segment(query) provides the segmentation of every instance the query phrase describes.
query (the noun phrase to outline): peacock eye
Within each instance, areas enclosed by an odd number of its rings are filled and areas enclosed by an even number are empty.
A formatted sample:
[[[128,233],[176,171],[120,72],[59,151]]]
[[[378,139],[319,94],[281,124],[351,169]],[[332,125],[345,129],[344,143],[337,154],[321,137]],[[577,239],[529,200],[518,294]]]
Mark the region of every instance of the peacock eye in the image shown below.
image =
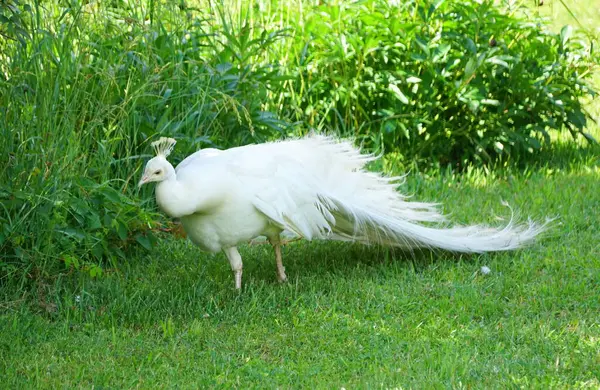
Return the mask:
[[[155,175],[159,175],[161,172],[161,170],[158,170],[154,172]]]

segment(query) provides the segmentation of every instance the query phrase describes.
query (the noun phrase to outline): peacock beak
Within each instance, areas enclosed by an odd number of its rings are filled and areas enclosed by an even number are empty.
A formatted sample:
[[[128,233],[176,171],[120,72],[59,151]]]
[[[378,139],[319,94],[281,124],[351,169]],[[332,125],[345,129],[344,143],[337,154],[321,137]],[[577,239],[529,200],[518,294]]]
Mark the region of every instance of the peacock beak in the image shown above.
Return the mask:
[[[141,179],[139,183],[138,184],[138,188],[139,188],[144,184],[148,182],[149,177],[145,175],[141,178]]]

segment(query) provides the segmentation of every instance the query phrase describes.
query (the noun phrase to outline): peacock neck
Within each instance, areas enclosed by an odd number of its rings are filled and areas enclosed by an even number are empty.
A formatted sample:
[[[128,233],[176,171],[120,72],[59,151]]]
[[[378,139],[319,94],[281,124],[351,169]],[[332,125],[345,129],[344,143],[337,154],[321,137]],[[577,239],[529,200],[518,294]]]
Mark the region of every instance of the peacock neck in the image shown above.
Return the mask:
[[[173,169],[166,179],[158,183],[155,190],[157,203],[160,209],[172,218],[177,218],[183,215],[184,211],[182,206],[184,205],[186,196],[184,186],[177,180],[177,176]]]

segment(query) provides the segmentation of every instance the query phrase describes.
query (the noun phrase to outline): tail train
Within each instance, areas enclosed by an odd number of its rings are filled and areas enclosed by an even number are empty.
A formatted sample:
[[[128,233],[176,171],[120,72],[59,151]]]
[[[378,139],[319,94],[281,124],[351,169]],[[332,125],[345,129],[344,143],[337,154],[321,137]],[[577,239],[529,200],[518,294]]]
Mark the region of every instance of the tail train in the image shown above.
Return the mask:
[[[318,232],[304,228],[299,224],[286,224],[287,233],[309,238],[350,241],[409,249],[420,248],[440,249],[457,252],[474,253],[515,250],[533,242],[536,237],[547,229],[551,220],[541,223],[529,222],[517,225],[513,216],[505,226],[497,228],[480,225],[447,227],[441,224],[447,220],[438,210],[438,204],[408,201],[406,197],[396,190],[402,177],[386,177],[380,174],[367,171],[364,166],[378,157],[361,153],[351,142],[317,135],[296,141],[312,155],[311,159],[302,158],[303,161],[329,161],[326,169],[315,167],[310,172],[321,172],[312,185],[317,186],[318,200],[315,205],[324,220]],[[431,225],[438,222],[437,228]]]

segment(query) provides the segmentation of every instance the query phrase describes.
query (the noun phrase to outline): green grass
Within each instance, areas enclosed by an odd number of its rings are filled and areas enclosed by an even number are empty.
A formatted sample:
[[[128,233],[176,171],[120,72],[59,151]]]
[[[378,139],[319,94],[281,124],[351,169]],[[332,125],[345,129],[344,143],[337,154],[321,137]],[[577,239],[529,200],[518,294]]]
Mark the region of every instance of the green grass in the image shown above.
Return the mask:
[[[55,387],[165,388],[206,386],[231,387],[316,387],[320,388],[389,387],[419,388],[442,387],[495,388],[518,387],[596,387],[600,385],[600,301],[597,288],[600,284],[600,227],[597,217],[600,201],[597,185],[600,175],[598,156],[589,155],[587,161],[525,173],[505,171],[487,175],[477,170],[459,177],[446,174],[413,176],[403,190],[416,193],[419,199],[442,201],[457,223],[495,221],[496,215],[508,216],[508,211],[500,205],[502,198],[531,217],[559,216],[556,226],[534,246],[517,252],[477,256],[461,256],[429,252],[403,253],[352,245],[324,243],[296,243],[284,248],[284,261],[290,281],[286,286],[276,283],[273,254],[267,246],[244,247],[241,252],[245,261],[244,290],[240,295],[234,291],[231,272],[223,255],[207,256],[184,240],[164,239],[153,255],[132,259],[119,270],[95,281],[83,276],[55,280],[51,285],[40,285],[35,294],[20,296],[18,292],[5,292],[1,322],[0,368],[6,388]],[[492,270],[488,276],[478,271],[484,265]]]
[[[106,269],[102,278],[92,279],[83,272],[49,278],[32,273],[31,289],[3,279],[0,291],[0,388],[119,388],[272,387],[361,388],[367,387],[440,388],[600,388],[600,225],[598,221],[600,165],[598,148],[575,149],[573,142],[560,138],[552,151],[543,150],[528,169],[468,170],[462,176],[446,172],[412,174],[403,190],[421,200],[442,202],[456,223],[499,223],[497,216],[509,217],[509,211],[500,204],[504,199],[525,218],[559,217],[551,231],[530,248],[515,252],[476,256],[461,256],[440,252],[404,252],[333,243],[294,243],[284,248],[284,262],[290,282],[282,286],[276,282],[274,258],[268,246],[244,247],[244,290],[240,295],[234,291],[232,275],[224,255],[206,255],[186,241],[163,235],[155,252],[131,257],[116,269]],[[582,0],[568,3],[582,22],[598,25],[600,15],[587,12]],[[47,122],[57,121],[53,130],[67,128],[49,104]],[[132,120],[127,105],[109,123]],[[73,107],[91,100],[74,89]],[[600,114],[600,103],[588,106],[597,118]],[[553,8],[540,7],[558,14],[559,2],[553,2]],[[482,265],[492,269],[488,276],[480,272]],[[103,118],[103,110],[99,108],[92,118]],[[600,129],[590,128],[595,137],[600,139]]]

